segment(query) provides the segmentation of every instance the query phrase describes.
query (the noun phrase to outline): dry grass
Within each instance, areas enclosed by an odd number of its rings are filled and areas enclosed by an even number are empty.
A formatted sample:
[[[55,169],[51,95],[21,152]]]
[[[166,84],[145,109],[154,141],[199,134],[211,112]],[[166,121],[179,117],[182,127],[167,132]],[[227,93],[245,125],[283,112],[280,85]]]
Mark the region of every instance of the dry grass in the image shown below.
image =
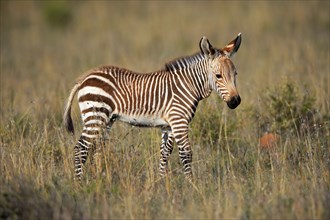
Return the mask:
[[[137,218],[173,218],[216,219],[223,218],[258,219],[329,219],[330,188],[329,173],[330,164],[329,127],[330,120],[329,41],[330,20],[329,15],[329,1],[315,2],[155,2],[49,2],[1,1],[1,43],[0,174],[0,218],[46,219]],[[157,174],[160,139],[160,131],[156,129],[141,129],[118,123],[113,126],[101,155],[94,163],[88,165],[86,178],[79,184],[73,180],[73,146],[77,137],[72,138],[64,130],[61,119],[65,100],[76,78],[86,70],[101,64],[111,64],[139,71],[149,71],[162,68],[164,63],[176,57],[191,54],[197,51],[200,37],[206,35],[213,45],[223,46],[240,32],[244,33],[242,46],[233,60],[239,72],[238,85],[242,100],[241,106],[235,111],[229,110],[215,94],[200,103],[196,116],[191,125],[190,136],[194,154],[194,187],[184,179],[176,148],[170,160],[170,173],[167,179],[160,179]],[[280,136],[273,149],[263,150],[259,148],[259,138],[265,125]],[[81,126],[76,103],[72,114],[78,131]],[[287,90],[290,86],[294,87],[293,92]]]

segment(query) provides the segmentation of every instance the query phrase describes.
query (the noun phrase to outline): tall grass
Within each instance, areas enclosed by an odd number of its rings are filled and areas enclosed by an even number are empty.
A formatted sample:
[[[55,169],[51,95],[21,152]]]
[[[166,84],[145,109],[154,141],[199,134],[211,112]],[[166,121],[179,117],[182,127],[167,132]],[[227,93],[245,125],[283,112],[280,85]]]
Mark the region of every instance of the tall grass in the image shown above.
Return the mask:
[[[260,219],[328,219],[330,215],[328,207],[330,202],[330,157],[329,136],[330,132],[329,71],[329,2],[115,2],[56,2],[1,1],[0,38],[1,61],[0,154],[0,217],[13,219],[20,218],[28,219],[155,218],[171,218],[217,219],[221,218]],[[73,180],[73,147],[78,135],[72,137],[66,133],[62,125],[62,116],[65,100],[75,80],[82,72],[101,64],[112,64],[143,72],[159,69],[168,61],[176,57],[191,54],[197,51],[200,37],[206,35],[213,45],[222,47],[240,32],[244,33],[242,45],[233,61],[238,69],[238,88],[243,101],[240,107],[234,111],[228,109],[216,94],[201,102],[190,128],[190,139],[193,150],[193,185],[185,180],[177,151],[175,147],[169,163],[170,174],[162,180],[158,175],[160,131],[156,129],[142,129],[119,123],[114,124],[98,157],[91,159],[86,167],[86,176],[80,183]],[[260,149],[259,140],[265,129],[280,136],[273,148]],[[76,130],[81,130],[79,111],[75,103],[73,113]]]

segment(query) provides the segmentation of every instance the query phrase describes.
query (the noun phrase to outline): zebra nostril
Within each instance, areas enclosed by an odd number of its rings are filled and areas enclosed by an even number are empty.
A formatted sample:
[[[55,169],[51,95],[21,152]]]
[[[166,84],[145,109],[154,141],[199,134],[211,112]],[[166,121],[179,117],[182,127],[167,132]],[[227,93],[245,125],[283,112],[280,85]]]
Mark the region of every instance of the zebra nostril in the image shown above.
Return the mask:
[[[227,106],[231,109],[235,109],[241,102],[241,99],[239,95],[236,96],[232,98],[231,99],[231,100],[227,102]]]

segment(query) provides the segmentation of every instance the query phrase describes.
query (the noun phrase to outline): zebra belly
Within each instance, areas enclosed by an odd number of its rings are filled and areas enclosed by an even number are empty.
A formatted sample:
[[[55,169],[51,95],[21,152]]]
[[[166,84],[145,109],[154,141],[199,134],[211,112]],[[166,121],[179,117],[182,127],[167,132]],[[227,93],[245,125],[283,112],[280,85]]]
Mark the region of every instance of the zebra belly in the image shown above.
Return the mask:
[[[120,115],[116,115],[116,119],[130,124],[135,126],[148,127],[161,127],[168,126],[168,123],[163,119],[159,117],[147,116],[138,116]]]

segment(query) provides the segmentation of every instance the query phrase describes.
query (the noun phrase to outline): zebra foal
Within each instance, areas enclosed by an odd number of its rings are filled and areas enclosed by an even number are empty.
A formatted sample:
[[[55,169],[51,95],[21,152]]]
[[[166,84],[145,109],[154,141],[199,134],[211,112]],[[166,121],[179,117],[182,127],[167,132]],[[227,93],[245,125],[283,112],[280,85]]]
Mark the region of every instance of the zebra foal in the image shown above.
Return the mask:
[[[102,66],[91,70],[75,84],[69,96],[64,113],[64,123],[68,131],[73,134],[74,130],[71,115],[71,106],[75,95],[77,94],[82,118],[84,124],[82,133],[75,147],[75,158],[74,162],[76,178],[81,179],[83,172],[83,166],[96,143],[105,128],[109,128],[117,120],[137,126],[154,127],[160,127],[162,131],[162,140],[160,148],[160,158],[159,169],[160,175],[165,176],[168,159],[173,149],[174,140],[177,143],[184,173],[189,180],[192,176],[191,164],[192,160],[192,152],[188,137],[188,126],[194,115],[199,101],[209,96],[214,89],[227,104],[229,108],[234,109],[240,104],[241,100],[236,87],[236,69],[230,58],[239,49],[241,42],[241,33],[234,40],[221,49],[214,48],[205,36],[199,42],[200,52],[190,56],[180,58],[167,63],[164,69],[157,71],[143,74],[112,66]]]

